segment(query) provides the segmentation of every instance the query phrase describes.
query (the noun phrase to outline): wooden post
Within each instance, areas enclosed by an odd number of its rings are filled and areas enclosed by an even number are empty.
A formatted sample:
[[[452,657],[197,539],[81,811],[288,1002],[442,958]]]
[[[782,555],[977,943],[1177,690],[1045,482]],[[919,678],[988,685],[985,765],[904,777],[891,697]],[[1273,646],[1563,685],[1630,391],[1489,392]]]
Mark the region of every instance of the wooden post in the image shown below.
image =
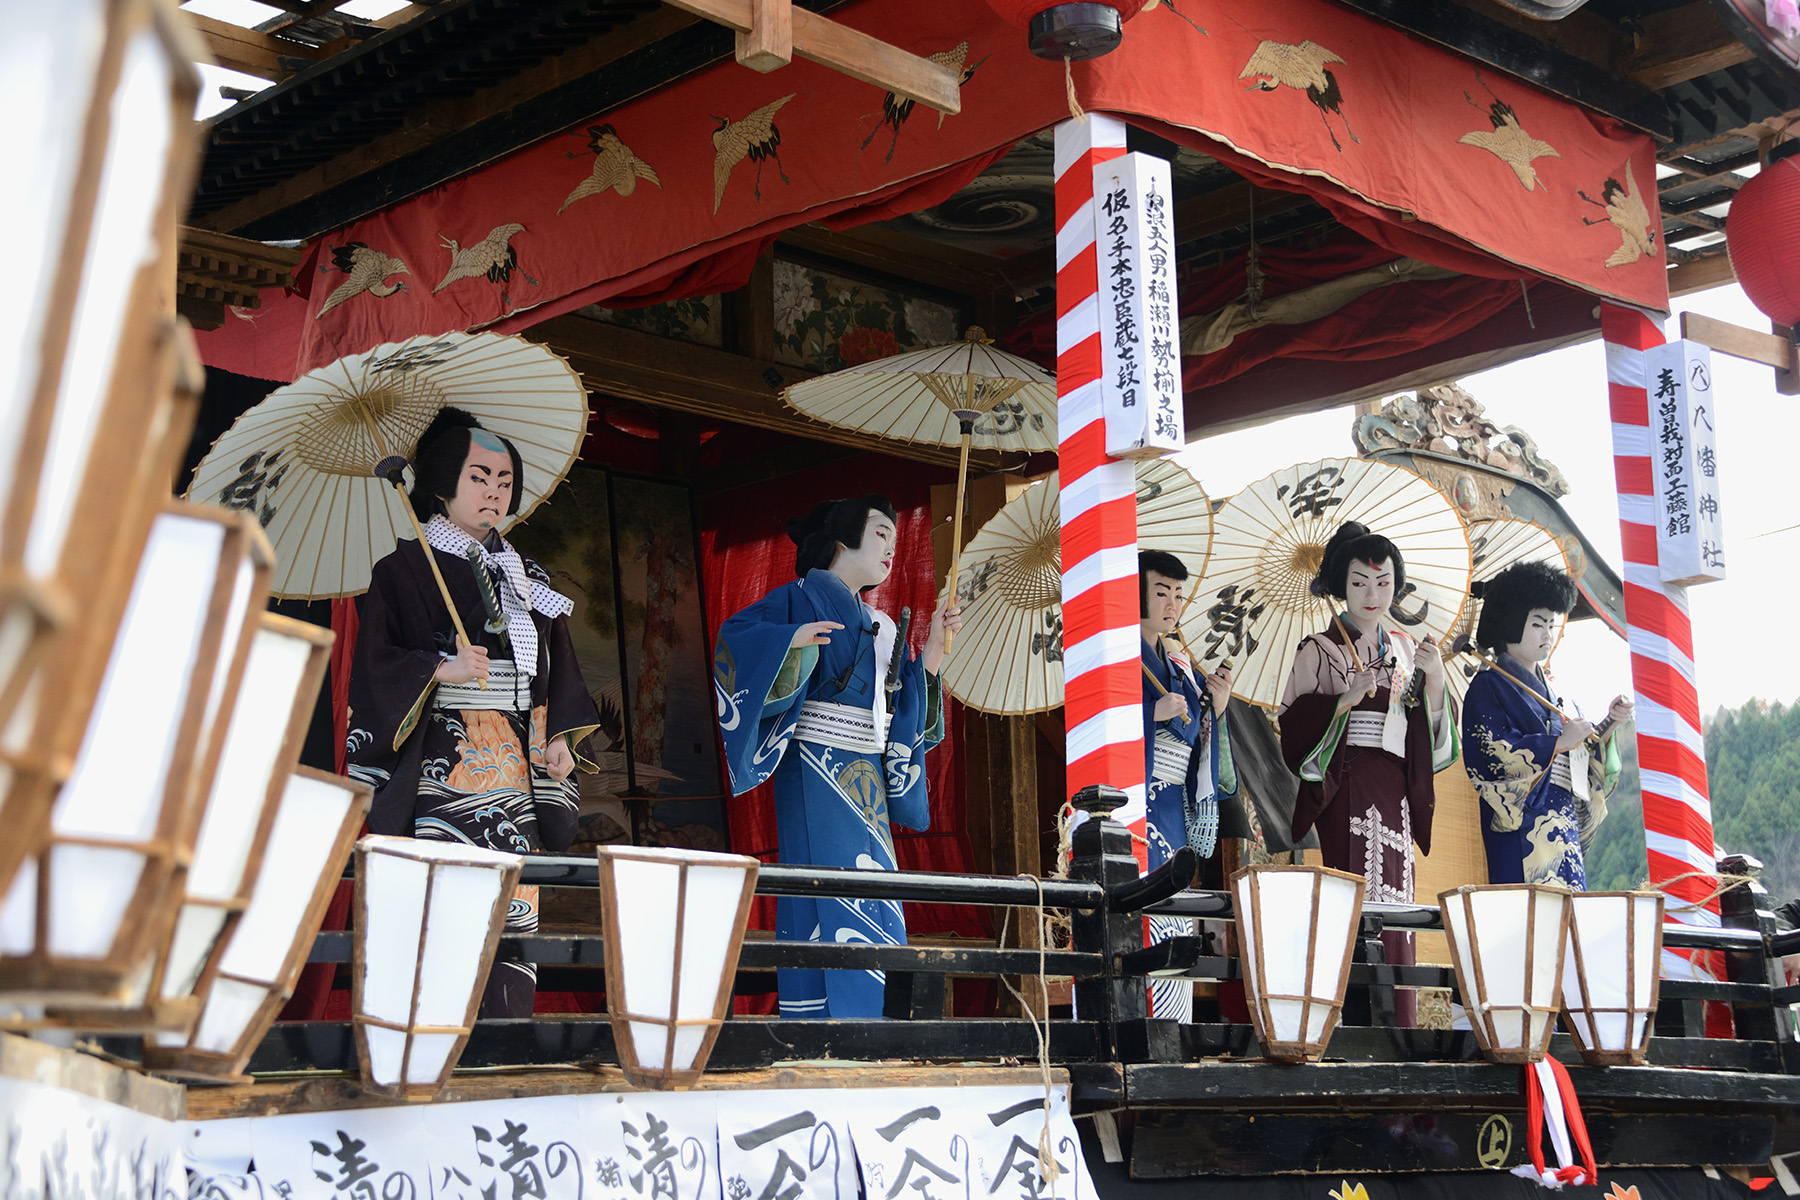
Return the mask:
[[[736,61],[758,72],[767,73],[789,64],[793,55],[793,12],[790,0],[750,0],[751,29],[736,34]]]
[[[994,874],[1042,876],[1043,870],[1037,797],[1036,726],[1031,716],[982,716],[986,726],[987,769],[992,807]],[[1034,949],[1040,948],[1042,932],[1034,909],[1014,908],[1003,946]],[[1040,1017],[1046,1014],[1044,992],[1035,976],[1018,976],[1011,981]],[[1009,994],[1000,996],[999,1016],[1021,1016],[1019,1003]]]
[[[1114,914],[1108,908],[1075,911],[1071,914],[1073,949],[1104,954],[1109,966],[1106,975],[1075,980],[1076,1009],[1081,1020],[1100,1022],[1104,1043],[1099,1050],[1104,1059],[1117,1061],[1116,1035],[1121,1022],[1144,1022],[1148,1015],[1148,991],[1142,979],[1121,979],[1112,973],[1117,956],[1143,948],[1143,919],[1139,913]],[[1129,830],[1111,818],[1111,812],[1125,802],[1125,793],[1109,785],[1092,785],[1082,788],[1073,799],[1074,806],[1090,816],[1073,834],[1070,877],[1113,888],[1138,879],[1139,871]]]

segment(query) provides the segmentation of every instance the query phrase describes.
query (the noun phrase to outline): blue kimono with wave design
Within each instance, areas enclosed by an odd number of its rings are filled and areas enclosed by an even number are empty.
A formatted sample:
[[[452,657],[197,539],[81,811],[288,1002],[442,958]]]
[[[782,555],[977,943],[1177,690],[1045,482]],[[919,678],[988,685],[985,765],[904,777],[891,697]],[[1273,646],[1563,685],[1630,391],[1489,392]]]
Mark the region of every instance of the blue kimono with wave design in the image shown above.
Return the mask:
[[[923,756],[944,735],[940,686],[909,653],[902,658],[896,691],[887,693],[883,685],[895,632],[893,620],[863,603],[838,576],[817,568],[729,618],[720,630],[714,656],[715,692],[732,793],[738,796],[772,777],[781,863],[894,870],[896,862],[890,822],[923,831],[930,824]],[[783,897],[777,903],[777,936],[782,940],[905,945],[905,926],[899,902]],[[886,976],[880,971],[782,969],[777,972],[781,1014],[790,1017],[870,1018],[882,1015]],[[810,739],[796,728],[808,701],[891,714],[885,752],[851,749]],[[798,626],[828,620],[844,625],[824,647],[791,647]]]

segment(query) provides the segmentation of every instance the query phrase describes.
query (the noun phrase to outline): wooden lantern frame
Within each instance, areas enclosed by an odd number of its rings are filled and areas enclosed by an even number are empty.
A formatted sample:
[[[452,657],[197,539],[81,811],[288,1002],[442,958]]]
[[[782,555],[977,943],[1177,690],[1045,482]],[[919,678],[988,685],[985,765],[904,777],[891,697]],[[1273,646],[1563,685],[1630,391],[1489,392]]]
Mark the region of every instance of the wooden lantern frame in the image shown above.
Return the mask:
[[[223,971],[224,949],[214,951],[195,993],[209,998],[219,978],[267,991],[264,998],[228,1053],[209,1051],[193,1043],[199,1027],[196,1021],[185,1046],[171,1047],[147,1038],[143,1048],[143,1067],[157,1073],[227,1082],[251,1082],[242,1073],[257,1047],[290,998],[339,883],[372,801],[373,788],[365,783],[302,766],[281,778],[283,786],[294,777],[316,780],[348,791],[352,795],[325,864],[318,876],[274,980],[253,979]],[[230,931],[220,939],[221,948],[228,944]]]
[[[1469,885],[1440,893],[1439,899],[1459,992],[1482,1051],[1490,1061],[1505,1064],[1529,1064],[1544,1060],[1560,1012],[1562,973],[1569,935],[1570,889],[1557,885],[1523,884]],[[1494,1006],[1486,1001],[1486,984],[1479,931],[1474,920],[1472,899],[1479,894],[1521,890],[1529,894],[1526,907],[1524,985],[1519,1005]],[[1551,999],[1547,1007],[1531,1004],[1533,972],[1542,967],[1535,956],[1540,896],[1561,896],[1559,930],[1553,955]],[[1528,1040],[1520,1047],[1503,1046],[1494,1015],[1498,1011],[1519,1016],[1522,1037],[1534,1012],[1544,1014],[1543,1031],[1535,1043]],[[1447,915],[1453,905],[1460,906],[1468,933],[1472,962],[1465,962]]]
[[[0,728],[12,722],[20,698],[34,695],[38,708],[5,754],[14,777],[0,795],[0,823],[11,835],[0,840],[0,896],[44,830],[54,789],[45,772],[72,755],[87,721],[159,495],[166,496],[193,422],[202,381],[189,336],[172,313],[178,220],[188,202],[199,158],[193,113],[201,83],[193,62],[205,55],[169,0],[102,0],[104,35],[82,121],[83,146],[66,199],[67,220],[49,279],[36,379],[27,380],[14,467],[6,498],[11,519],[0,535],[0,619],[24,623],[25,643],[10,663],[0,664]],[[96,405],[92,436],[72,489],[70,520],[57,565],[47,576],[33,576],[25,561],[47,451],[61,392],[90,240],[94,232],[112,129],[111,109],[128,47],[146,32],[158,42],[170,71],[170,142],[152,211],[159,252],[130,281],[111,374]]]
[[[475,1022],[498,947],[498,943],[522,867],[522,860],[515,858],[511,864],[498,864],[489,858],[460,854],[456,843],[419,841],[411,838],[368,835],[355,844],[357,865],[354,890],[352,1016],[359,1070],[363,1086],[371,1092],[410,1101],[430,1100],[440,1091],[455,1068]],[[497,871],[502,879],[482,943],[476,974],[461,1023],[453,1026],[424,1026],[417,1023],[425,944],[429,932],[431,900],[439,869],[454,866],[473,866]],[[425,863],[427,872],[407,1022],[397,1023],[367,1015],[363,1010],[367,967],[366,940],[368,925],[367,858],[376,853]],[[367,1032],[370,1026],[398,1032],[406,1037],[397,1084],[380,1084],[373,1077]],[[456,1039],[438,1076],[430,1083],[407,1083],[415,1036],[454,1034]],[[429,854],[412,847],[432,847]]]
[[[602,919],[607,1011],[621,1068],[629,1081],[637,1087],[674,1091],[692,1087],[701,1077],[725,1019],[729,1015],[736,973],[760,864],[758,860],[744,856],[663,848],[603,845],[596,847]],[[631,1011],[632,1001],[625,988],[626,972],[620,935],[620,905],[615,867],[618,859],[644,861],[679,870],[668,1018],[647,1015]],[[743,867],[744,879],[710,1017],[679,1019],[678,1013],[685,944],[687,881],[689,868],[724,865]],[[630,1029],[631,1024],[659,1026],[665,1029],[663,1068],[647,1068],[639,1061]],[[691,1068],[672,1069],[677,1030],[698,1025],[707,1027]]]
[[[251,640],[241,635],[236,647],[223,646],[240,566],[249,561],[254,572],[247,611],[252,617],[265,603],[274,556],[252,514],[170,500],[155,510],[158,516],[215,524],[223,530],[216,572],[167,771],[157,788],[159,813],[150,839],[136,842],[84,835],[68,836],[46,827],[26,854],[36,862],[34,934],[30,952],[0,958],[0,991],[51,1004],[126,1002],[152,951],[166,943],[182,894],[182,883],[198,830],[197,810],[209,792],[226,731],[216,714],[210,730],[204,726],[221,653],[229,655],[217,692],[217,713],[227,713],[235,702]],[[75,959],[59,957],[48,948],[54,849],[67,844],[134,852],[145,861],[135,891],[105,956]],[[23,790],[33,792],[32,802],[45,808],[47,825],[57,796],[73,775],[77,755],[72,751],[36,768],[15,768],[9,797]],[[242,628],[254,628],[247,616]]]
[[[210,803],[245,803],[246,797],[197,794],[179,845],[185,848],[173,885],[181,901],[168,907],[164,928],[156,942],[158,949],[141,996],[121,1007],[57,1010],[49,1014],[58,1025],[120,1033],[188,1032],[203,1010],[210,981],[238,920],[247,908],[287,783],[295,771],[327,669],[335,636],[329,629],[265,610],[269,568],[262,569],[234,671],[240,683],[257,633],[268,632],[305,644],[309,652],[265,788],[257,801],[259,812],[237,892],[228,898],[194,897],[186,892],[186,877]],[[166,972],[181,913],[189,906],[223,909],[226,915],[188,995],[164,996]],[[235,714],[221,708],[203,777],[213,782]],[[260,719],[275,720],[272,714],[259,714]]]
[[[1594,1066],[1633,1066],[1646,1064],[1660,996],[1661,958],[1666,897],[1662,892],[1640,891],[1575,892],[1567,903],[1569,935],[1561,990],[1563,1020],[1585,1063]],[[1624,900],[1626,904],[1626,1004],[1622,1007],[1596,1007],[1586,982],[1588,971],[1576,908],[1588,899]],[[1638,1018],[1643,1018],[1642,1033],[1633,1045],[1612,1051],[1599,1046],[1594,1018],[1601,1015],[1624,1015],[1628,1027]],[[1636,936],[1639,924],[1639,901],[1654,901],[1654,936],[1647,964],[1637,957]],[[1572,1009],[1567,1003],[1567,958],[1574,959],[1583,1005]],[[1650,986],[1646,1005],[1631,1004],[1639,971],[1649,971]]]
[[[1266,864],[1246,867],[1233,874],[1229,884],[1235,906],[1244,902],[1258,912],[1251,940],[1243,937],[1242,910],[1238,909],[1239,957],[1251,959],[1251,948],[1243,943],[1254,940],[1254,955],[1244,979],[1245,995],[1256,1036],[1267,1058],[1291,1062],[1312,1062],[1321,1059],[1341,1018],[1364,897],[1365,877],[1348,872],[1319,866]],[[1260,918],[1260,879],[1267,874],[1304,874],[1312,877],[1311,909],[1313,936],[1308,940],[1305,993],[1270,995],[1266,987],[1265,924]],[[1335,964],[1320,959],[1316,935],[1323,883],[1328,877],[1355,883],[1354,900],[1345,945]],[[1277,1041],[1270,1000],[1296,1001],[1301,1004],[1300,1040]],[[1321,1001],[1312,991],[1322,969],[1336,971],[1336,981],[1330,1002]],[[1327,1008],[1327,1016],[1318,1040],[1304,1037],[1316,1007]]]

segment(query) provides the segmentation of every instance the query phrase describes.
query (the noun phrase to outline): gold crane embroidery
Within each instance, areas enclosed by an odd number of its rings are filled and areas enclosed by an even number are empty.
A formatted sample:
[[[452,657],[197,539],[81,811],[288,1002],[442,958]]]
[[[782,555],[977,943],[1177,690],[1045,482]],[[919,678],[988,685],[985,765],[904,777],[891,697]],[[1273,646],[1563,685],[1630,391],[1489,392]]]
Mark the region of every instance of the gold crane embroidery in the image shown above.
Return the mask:
[[[316,315],[320,317],[357,295],[365,293],[381,299],[407,289],[402,281],[386,282],[391,276],[411,273],[405,261],[357,241],[330,248],[334,266],[320,266],[321,274],[335,270],[346,274],[348,278],[331,292]]]
[[[1628,159],[1623,174],[1625,182],[1613,177],[1607,178],[1601,190],[1601,200],[1595,200],[1579,189],[1577,193],[1583,201],[1605,210],[1604,222],[1612,224],[1621,234],[1621,245],[1603,262],[1607,268],[1634,263],[1641,257],[1655,254],[1655,232],[1650,228],[1651,220],[1645,204],[1637,192]],[[1601,219],[1582,217],[1583,225],[1595,225],[1603,223]]]
[[[510,307],[512,303],[506,289],[513,271],[517,269],[524,280],[535,287],[540,283],[519,268],[517,250],[509,244],[512,238],[525,229],[523,224],[515,222],[497,226],[482,240],[466,248],[459,247],[457,240],[440,235],[440,243],[451,252],[451,264],[446,274],[433,289],[434,296],[451,284],[466,279],[484,276],[490,281],[501,285],[501,304]]]
[[[892,138],[884,161],[891,164],[901,127],[909,118],[915,106],[915,100],[898,98],[895,92],[889,91],[884,95],[882,120],[862,143],[861,148],[866,150],[883,127],[892,127]],[[928,60],[958,74],[958,90],[972,78],[975,73],[987,60],[987,56],[972,65],[965,66],[970,43],[965,40],[952,49],[938,52],[926,56]],[[941,129],[945,114],[939,112],[937,126]]]
[[[755,110],[740,121],[714,116],[718,126],[712,134],[715,156],[714,174],[715,190],[714,213],[718,212],[733,168],[747,157],[756,165],[756,180],[753,186],[753,196],[760,201],[760,174],[764,160],[773,159],[782,182],[786,184],[790,182],[781,165],[778,152],[781,136],[774,122],[774,115],[797,95],[790,93]]]
[[[640,178],[661,188],[660,180],[655,170],[621,141],[611,123],[589,127],[587,131],[589,146],[587,151],[566,153],[566,157],[573,159],[585,153],[593,153],[595,160],[590,174],[571,191],[558,210],[558,214],[577,201],[610,189],[622,197],[632,195]]]
[[[1532,137],[1521,127],[1514,109],[1499,98],[1485,83],[1478,69],[1475,76],[1490,96],[1492,103],[1484,110],[1493,129],[1472,131],[1459,137],[1457,142],[1486,150],[1511,167],[1523,187],[1529,191],[1536,188],[1538,181],[1534,160],[1543,157],[1561,158],[1559,152],[1548,143]],[[1482,107],[1465,90],[1465,100],[1479,111]]]
[[[1326,64],[1343,64],[1346,60],[1309,39],[1297,45],[1265,40],[1261,42],[1239,75],[1239,79],[1253,79],[1253,84],[1244,90],[1276,91],[1281,85],[1303,91],[1319,111],[1335,148],[1342,152],[1342,147],[1330,125],[1328,114],[1335,112],[1344,122],[1351,141],[1360,144],[1341,108],[1343,96],[1336,77]]]

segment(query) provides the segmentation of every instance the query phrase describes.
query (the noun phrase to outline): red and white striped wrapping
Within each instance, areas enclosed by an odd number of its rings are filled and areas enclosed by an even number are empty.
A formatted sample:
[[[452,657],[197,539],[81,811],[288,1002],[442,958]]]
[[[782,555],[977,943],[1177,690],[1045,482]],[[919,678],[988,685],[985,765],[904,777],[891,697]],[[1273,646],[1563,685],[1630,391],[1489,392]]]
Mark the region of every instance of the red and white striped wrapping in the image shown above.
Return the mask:
[[[1146,813],[1139,654],[1140,643],[1134,463],[1106,456],[1101,396],[1101,357],[1093,184],[1093,167],[1126,152],[1126,125],[1114,117],[1090,114],[1058,125],[1055,135],[1059,448],[1067,786],[1070,797],[1087,785],[1108,784],[1125,790],[1129,802],[1113,816],[1142,837]]]
[[[1605,303],[1602,313],[1624,565],[1623,580],[1633,683],[1649,877],[1654,883],[1699,871],[1707,874],[1667,885],[1669,917],[1688,924],[1719,925],[1717,899],[1702,904],[1714,889],[1715,848],[1695,675],[1691,624],[1684,587],[1664,583],[1658,567],[1645,350],[1665,342],[1659,322],[1635,309]],[[1665,952],[1665,972],[1689,973],[1688,963]],[[1695,953],[1692,970],[1704,971],[1703,956]]]

